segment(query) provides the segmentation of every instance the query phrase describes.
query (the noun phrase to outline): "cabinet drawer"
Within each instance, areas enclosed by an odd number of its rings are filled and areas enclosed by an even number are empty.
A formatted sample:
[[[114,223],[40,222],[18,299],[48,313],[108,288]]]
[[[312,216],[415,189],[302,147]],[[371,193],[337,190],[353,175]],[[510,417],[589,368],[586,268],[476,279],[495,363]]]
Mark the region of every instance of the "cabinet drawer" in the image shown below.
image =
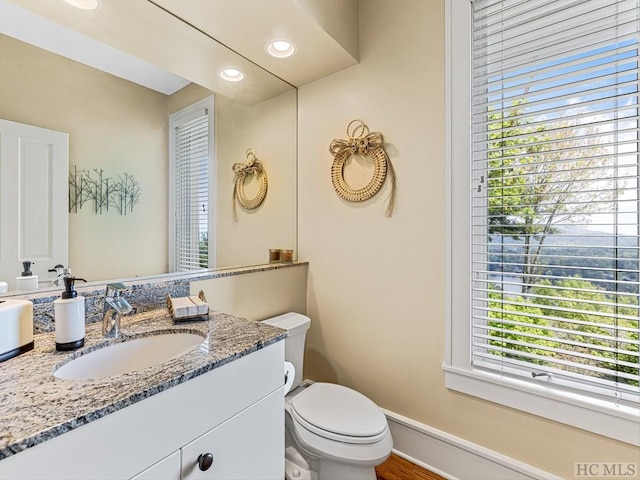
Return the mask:
[[[180,451],[177,451],[130,479],[131,480],[180,480],[180,470],[181,466],[180,455]]]
[[[213,480],[280,480],[284,478],[284,393],[282,388],[266,398],[246,409],[217,427],[182,448],[182,480],[208,479]],[[199,467],[198,458],[207,454],[213,455],[213,463],[204,471]]]

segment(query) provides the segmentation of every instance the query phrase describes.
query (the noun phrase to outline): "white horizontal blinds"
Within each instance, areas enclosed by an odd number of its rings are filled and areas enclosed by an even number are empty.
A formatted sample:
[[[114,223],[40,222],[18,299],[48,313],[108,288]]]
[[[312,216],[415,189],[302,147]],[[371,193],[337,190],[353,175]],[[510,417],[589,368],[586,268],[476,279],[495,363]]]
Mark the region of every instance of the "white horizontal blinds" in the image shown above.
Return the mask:
[[[550,385],[578,388],[628,401],[638,401],[639,358],[638,354],[639,312],[639,122],[638,118],[640,7],[638,0],[473,0],[472,179],[473,183],[472,226],[473,317],[472,356],[474,365],[545,382],[552,374]]]
[[[209,163],[209,119],[207,110],[204,109],[175,125],[175,178],[175,271],[187,271],[208,267]]]

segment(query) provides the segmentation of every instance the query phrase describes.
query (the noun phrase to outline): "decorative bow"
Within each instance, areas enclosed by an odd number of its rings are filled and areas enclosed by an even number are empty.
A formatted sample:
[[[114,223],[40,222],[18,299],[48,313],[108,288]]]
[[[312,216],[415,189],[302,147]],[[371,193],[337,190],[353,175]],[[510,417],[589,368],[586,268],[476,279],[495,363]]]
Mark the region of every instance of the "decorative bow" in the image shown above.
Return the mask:
[[[359,137],[352,137],[350,134],[348,140],[340,139],[334,139],[331,143],[329,149],[330,153],[335,157],[349,153],[350,154],[360,153],[362,155],[367,155],[372,150],[383,146],[383,135],[379,132],[373,132]]]
[[[233,172],[235,176],[234,181],[238,178],[246,176],[252,174],[258,174],[263,171],[263,167],[261,161],[257,159],[252,149],[248,149],[246,155],[246,162],[242,163],[234,163],[232,167]]]

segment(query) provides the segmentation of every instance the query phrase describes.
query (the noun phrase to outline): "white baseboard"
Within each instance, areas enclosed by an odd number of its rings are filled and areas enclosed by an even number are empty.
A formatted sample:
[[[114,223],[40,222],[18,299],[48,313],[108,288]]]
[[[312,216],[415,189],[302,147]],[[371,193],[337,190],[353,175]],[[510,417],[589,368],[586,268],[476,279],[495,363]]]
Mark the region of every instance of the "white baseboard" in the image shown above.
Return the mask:
[[[468,479],[481,480],[562,480],[561,478],[476,444],[387,410],[383,410],[387,418],[393,437],[394,451],[397,455],[444,477],[451,480],[463,480]]]

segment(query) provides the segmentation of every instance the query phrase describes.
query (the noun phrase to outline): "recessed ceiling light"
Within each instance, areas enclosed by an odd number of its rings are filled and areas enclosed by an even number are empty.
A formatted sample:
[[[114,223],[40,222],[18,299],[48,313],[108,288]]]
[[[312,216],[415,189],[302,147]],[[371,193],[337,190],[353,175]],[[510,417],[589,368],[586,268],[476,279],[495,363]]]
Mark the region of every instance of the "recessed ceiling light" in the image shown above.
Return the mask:
[[[291,42],[283,40],[277,40],[269,42],[266,46],[266,50],[268,54],[274,57],[279,58],[286,58],[293,55],[295,52],[295,46]]]
[[[223,79],[227,81],[234,82],[238,82],[244,79],[244,74],[240,70],[233,68],[225,68],[219,72],[219,76]]]
[[[100,5],[100,0],[63,0],[67,3],[77,8],[85,10],[96,10]]]

